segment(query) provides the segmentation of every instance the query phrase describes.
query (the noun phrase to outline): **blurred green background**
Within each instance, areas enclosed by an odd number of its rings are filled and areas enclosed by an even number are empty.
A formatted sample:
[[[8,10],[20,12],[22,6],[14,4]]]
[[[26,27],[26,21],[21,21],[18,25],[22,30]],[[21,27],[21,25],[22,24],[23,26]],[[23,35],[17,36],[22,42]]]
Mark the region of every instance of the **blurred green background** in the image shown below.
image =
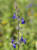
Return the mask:
[[[13,14],[15,11],[14,6],[14,2],[16,2],[18,6],[18,10],[19,8],[20,10],[19,16],[25,18],[23,19],[27,22],[26,23],[22,25],[20,22],[19,26],[22,27],[23,27],[23,29],[19,31],[20,36],[19,34],[20,37],[19,38],[23,35],[24,40],[26,37],[27,41],[26,39],[26,45],[22,43],[21,45],[20,43],[20,47],[19,50],[37,50],[37,0],[0,0],[0,50],[18,50],[18,46],[17,45],[16,49],[14,49],[11,43],[11,38],[14,38],[14,40],[17,40],[18,34],[17,33],[16,26],[18,25],[17,20],[12,19],[13,15]],[[28,5],[33,5],[31,6]],[[14,33],[14,34],[13,35],[13,33]]]

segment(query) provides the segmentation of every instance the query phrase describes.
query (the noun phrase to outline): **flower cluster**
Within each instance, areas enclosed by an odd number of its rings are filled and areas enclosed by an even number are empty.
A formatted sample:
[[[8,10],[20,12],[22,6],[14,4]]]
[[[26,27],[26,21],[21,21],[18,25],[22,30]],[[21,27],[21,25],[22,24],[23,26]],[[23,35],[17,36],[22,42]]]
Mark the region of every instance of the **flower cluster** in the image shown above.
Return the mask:
[[[19,42],[17,43],[22,43],[23,41],[26,45],[26,40],[25,38],[24,40],[22,35],[21,38]],[[10,39],[12,39],[13,47],[16,48],[16,44],[13,38]]]
[[[21,24],[24,24],[25,22],[24,18],[21,18],[23,19],[19,19],[21,20]],[[15,16],[15,12],[13,17],[11,18],[16,19],[17,19],[16,14]]]
[[[19,44],[23,42],[24,43],[26,44],[26,40],[25,38],[24,40],[22,35],[20,41],[19,38],[19,29],[23,29],[21,28],[19,28],[19,21],[21,21],[21,24],[25,24],[25,22],[24,18],[19,18],[19,16],[16,16],[18,15],[14,13],[12,18],[15,19],[19,20],[18,21],[18,27],[17,25],[18,34],[18,41],[16,41],[12,38],[11,37],[12,41],[11,40],[12,43],[14,48],[16,48],[17,43],[18,45],[18,50],[19,48]]]

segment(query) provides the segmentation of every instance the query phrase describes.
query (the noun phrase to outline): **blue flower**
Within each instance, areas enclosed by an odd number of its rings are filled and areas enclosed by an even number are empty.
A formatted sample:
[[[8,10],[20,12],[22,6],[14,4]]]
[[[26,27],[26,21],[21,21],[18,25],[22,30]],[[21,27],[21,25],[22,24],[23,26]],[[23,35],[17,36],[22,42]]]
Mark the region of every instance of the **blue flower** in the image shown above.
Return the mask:
[[[24,22],[26,21],[22,20],[22,24],[26,23]]]
[[[14,16],[11,18],[16,19],[16,16],[14,12]]]
[[[21,19],[23,25],[25,22],[24,18]]]
[[[26,39],[23,39],[23,36],[21,36],[21,40],[20,41],[25,43],[26,45]]]
[[[21,36],[21,41],[23,41],[23,36]]]
[[[15,41],[13,40],[15,39],[11,38],[12,39],[12,43]]]
[[[14,42],[13,47],[16,48],[16,44]]]

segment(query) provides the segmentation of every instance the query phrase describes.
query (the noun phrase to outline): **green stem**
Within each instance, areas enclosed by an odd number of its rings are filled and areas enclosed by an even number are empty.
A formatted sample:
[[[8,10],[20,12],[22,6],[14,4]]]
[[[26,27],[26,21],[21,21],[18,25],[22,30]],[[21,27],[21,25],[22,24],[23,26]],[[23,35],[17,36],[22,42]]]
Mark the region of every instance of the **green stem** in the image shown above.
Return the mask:
[[[19,16],[18,18],[18,43],[19,41]],[[19,43],[18,45],[18,50],[19,50]],[[18,16],[17,13],[16,11],[16,15]]]

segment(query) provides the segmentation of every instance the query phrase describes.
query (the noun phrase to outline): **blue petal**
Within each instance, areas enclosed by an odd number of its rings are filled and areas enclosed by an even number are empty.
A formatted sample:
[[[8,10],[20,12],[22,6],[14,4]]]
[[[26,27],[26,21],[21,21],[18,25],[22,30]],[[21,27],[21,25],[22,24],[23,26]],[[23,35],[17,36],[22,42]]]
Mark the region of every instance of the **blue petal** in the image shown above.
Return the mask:
[[[15,39],[11,38],[12,39],[12,43],[15,41],[13,40]]]
[[[11,18],[16,19],[16,16],[14,12],[14,16]]]
[[[14,16],[11,18],[16,19],[16,16]]]
[[[12,44],[14,41],[15,40],[12,40]]]
[[[16,45],[14,44],[13,43],[13,47],[16,48]]]
[[[26,23],[24,22],[26,21],[22,20],[22,24]]]
[[[14,16],[17,16],[15,14],[14,12]]]
[[[21,36],[21,41],[23,41],[23,36]]]
[[[26,41],[25,40],[27,39],[24,39],[23,41],[26,45]]]

